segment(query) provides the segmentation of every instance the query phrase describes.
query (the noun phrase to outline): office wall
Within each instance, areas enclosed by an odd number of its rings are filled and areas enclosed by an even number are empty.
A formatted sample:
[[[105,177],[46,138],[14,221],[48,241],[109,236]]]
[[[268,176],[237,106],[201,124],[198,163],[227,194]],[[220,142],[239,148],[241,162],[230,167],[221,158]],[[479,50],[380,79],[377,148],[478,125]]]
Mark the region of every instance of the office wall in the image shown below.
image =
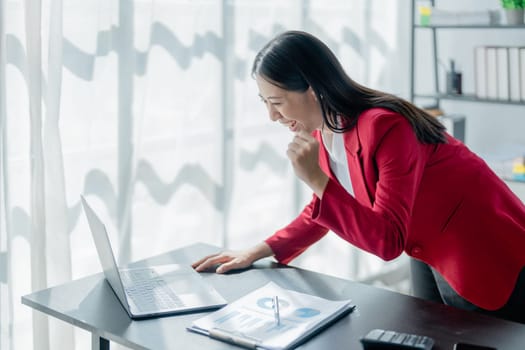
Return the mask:
[[[490,160],[499,159],[505,154],[514,153],[521,149],[525,153],[525,106],[514,105],[447,101],[442,101],[442,107],[446,113],[457,113],[465,115],[467,124],[466,133],[466,144],[474,151]],[[521,29],[512,30],[478,29],[464,29],[454,30],[442,29],[438,31],[438,58],[441,63],[439,67],[440,88],[444,92],[445,84],[445,72],[448,67],[450,59],[454,59],[457,67],[462,73],[463,91],[471,93],[475,91],[474,63],[474,47],[488,45],[515,46],[525,46],[525,31]],[[432,61],[432,52],[430,30],[418,30],[416,38],[417,42],[416,63],[416,87],[419,92],[432,92],[434,83]],[[500,0],[436,0],[436,6],[445,10],[470,11],[491,9],[500,10],[502,22],[505,22],[505,16],[500,6]],[[431,101],[418,100],[422,103],[431,103]]]

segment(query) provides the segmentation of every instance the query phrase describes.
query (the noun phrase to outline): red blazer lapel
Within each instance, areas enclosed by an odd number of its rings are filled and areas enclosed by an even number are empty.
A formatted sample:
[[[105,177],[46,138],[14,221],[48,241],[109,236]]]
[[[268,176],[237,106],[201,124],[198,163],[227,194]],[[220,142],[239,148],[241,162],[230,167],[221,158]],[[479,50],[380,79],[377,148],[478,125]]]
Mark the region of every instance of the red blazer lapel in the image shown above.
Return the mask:
[[[365,174],[362,164],[363,164],[360,153],[361,149],[361,145],[358,135],[357,127],[355,127],[343,134],[350,176],[355,198],[361,203],[368,207],[372,207],[373,200],[366,185]],[[313,134],[320,144],[319,151],[319,164],[322,170],[333,180],[338,182],[329,165],[329,156],[322,140],[320,131],[316,130]]]
[[[330,178],[336,180],[335,176],[331,170],[329,163],[329,158],[328,153],[324,145],[322,138],[321,131],[317,130],[313,132],[313,136],[318,140],[320,146],[319,149],[319,164],[321,168]]]
[[[366,185],[365,172],[363,168],[363,161],[361,155],[361,145],[359,137],[358,127],[357,125],[343,134],[350,176],[355,197],[360,203],[368,207],[372,207],[373,201],[372,197],[370,196],[370,192]]]

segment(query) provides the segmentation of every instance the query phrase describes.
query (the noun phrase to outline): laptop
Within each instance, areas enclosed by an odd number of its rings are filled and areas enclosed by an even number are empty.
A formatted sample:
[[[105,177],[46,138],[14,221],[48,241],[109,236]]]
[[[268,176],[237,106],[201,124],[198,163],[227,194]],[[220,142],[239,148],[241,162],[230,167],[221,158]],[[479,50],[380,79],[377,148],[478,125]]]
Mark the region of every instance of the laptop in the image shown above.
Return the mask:
[[[95,244],[104,273],[106,279],[122,305],[132,319],[137,319],[214,309],[222,307],[228,302],[188,264],[171,264],[132,268],[118,268],[112,247],[104,224],[89,205],[82,195],[81,200]]]

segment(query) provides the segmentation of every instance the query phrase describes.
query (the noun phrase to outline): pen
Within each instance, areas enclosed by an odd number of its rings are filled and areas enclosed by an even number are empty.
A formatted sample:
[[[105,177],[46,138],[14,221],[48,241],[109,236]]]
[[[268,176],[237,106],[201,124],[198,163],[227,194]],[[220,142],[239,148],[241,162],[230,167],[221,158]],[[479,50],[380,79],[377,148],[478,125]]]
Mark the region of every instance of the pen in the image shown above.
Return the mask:
[[[275,321],[277,325],[280,325],[280,318],[279,305],[279,301],[278,296],[274,296],[272,300],[272,309],[273,307]]]

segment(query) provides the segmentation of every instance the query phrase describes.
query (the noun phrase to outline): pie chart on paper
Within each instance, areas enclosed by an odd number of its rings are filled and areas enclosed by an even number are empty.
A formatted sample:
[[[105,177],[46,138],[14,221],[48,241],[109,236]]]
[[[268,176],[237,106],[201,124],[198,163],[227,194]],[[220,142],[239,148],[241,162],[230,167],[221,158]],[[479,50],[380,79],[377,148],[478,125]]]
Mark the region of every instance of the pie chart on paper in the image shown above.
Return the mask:
[[[308,318],[316,316],[320,314],[320,311],[316,309],[310,308],[304,307],[306,308],[300,308],[294,311],[294,316],[301,318]]]

